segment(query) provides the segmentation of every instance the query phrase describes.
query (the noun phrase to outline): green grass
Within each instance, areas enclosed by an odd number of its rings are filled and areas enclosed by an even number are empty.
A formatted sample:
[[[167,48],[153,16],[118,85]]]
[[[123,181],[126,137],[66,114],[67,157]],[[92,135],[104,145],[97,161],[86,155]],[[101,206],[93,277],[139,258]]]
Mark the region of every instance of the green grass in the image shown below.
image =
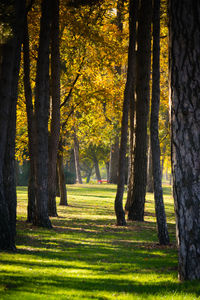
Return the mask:
[[[52,218],[53,230],[48,230],[35,227],[26,222],[27,190],[23,187],[18,188],[18,196],[17,253],[0,253],[0,299],[84,299],[105,299],[121,299],[125,300],[138,299],[200,299],[200,285],[198,281],[180,283],[177,278],[177,252],[175,240],[175,227],[173,203],[169,186],[165,188],[165,203],[171,242],[170,247],[158,246],[153,200],[153,194],[147,194],[145,222],[129,222],[127,227],[115,227],[115,218],[113,207],[116,187],[112,185],[68,185],[68,197],[69,207],[58,206],[59,218]]]

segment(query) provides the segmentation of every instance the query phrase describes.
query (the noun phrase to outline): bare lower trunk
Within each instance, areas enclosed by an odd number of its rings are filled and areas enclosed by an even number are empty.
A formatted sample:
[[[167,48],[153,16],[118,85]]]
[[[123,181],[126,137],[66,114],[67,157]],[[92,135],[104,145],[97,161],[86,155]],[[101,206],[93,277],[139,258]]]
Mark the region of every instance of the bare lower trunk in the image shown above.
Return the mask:
[[[152,84],[152,97],[151,112],[150,131],[151,137],[152,159],[153,174],[154,188],[154,194],[156,215],[158,232],[158,237],[160,245],[165,245],[169,244],[169,236],[167,226],[164,204],[163,198],[162,181],[161,171],[160,164],[160,147],[158,129],[159,106],[160,104],[160,0],[154,0],[153,21],[153,61]]]
[[[36,123],[35,121],[36,131],[36,157],[35,161],[36,181],[36,215],[35,224],[44,227],[51,228],[51,223],[48,214],[48,129],[49,107],[49,55],[50,33],[50,18],[49,1],[43,0],[42,5],[42,14],[40,28],[40,34],[38,55],[37,68],[35,96],[35,115]]]
[[[60,201],[59,205],[67,206],[68,205],[67,200],[67,194],[65,181],[64,168],[62,152],[58,154],[57,162],[58,178],[59,183],[60,197]]]
[[[173,189],[177,227],[177,236],[179,251],[179,278],[182,280],[200,280],[200,183],[200,140],[199,136],[200,130],[200,108],[199,104],[200,100],[200,66],[199,62],[200,52],[200,30],[199,21],[200,1],[182,0],[184,1],[172,0],[169,8],[170,18],[170,82],[172,138],[172,161],[173,183]]]
[[[147,124],[149,111],[150,89],[149,85],[150,77],[151,46],[151,20],[152,0],[142,0],[139,12],[138,29],[138,40],[137,63],[137,80],[136,91],[137,95],[136,108],[136,128],[135,145],[134,174],[134,187],[132,197],[132,203],[129,211],[128,218],[132,220],[144,221],[144,210],[146,190],[147,162]]]
[[[49,193],[48,210],[50,216],[57,216],[56,201],[56,174],[57,156],[59,139],[60,131],[60,68],[59,33],[59,0],[52,0],[52,14],[51,37],[51,71],[52,93],[52,102],[51,125],[51,129],[49,143],[49,160],[48,189]]]
[[[78,140],[75,132],[74,134],[74,152],[75,162],[76,172],[77,180],[79,184],[82,184],[82,180],[80,167],[79,156],[79,145]]]
[[[32,92],[30,80],[30,68],[29,45],[29,37],[28,30],[27,17],[26,16],[25,24],[23,44],[24,71],[24,87],[26,106],[27,117],[28,129],[28,145],[29,153],[30,167],[28,187],[28,200],[27,221],[30,222],[34,222],[35,214],[35,203],[36,199],[35,182],[35,161],[34,163],[35,155],[35,145],[34,122],[34,115],[32,97]]]
[[[100,172],[99,165],[98,161],[96,157],[93,158],[94,165],[96,176],[97,181],[100,183],[101,183],[101,176]]]
[[[147,164],[147,184],[146,191],[150,193],[153,193],[154,189],[153,186],[153,179],[152,162],[152,152],[150,138],[149,139],[148,155]]]
[[[13,23],[13,35],[7,43],[2,46],[2,55],[0,63],[0,138],[0,213],[0,250],[15,250],[16,220],[16,192],[15,169],[15,143],[16,121],[16,108],[17,94],[21,47],[25,13],[25,1],[14,1],[13,9],[15,20]]]
[[[109,174],[109,183],[112,183],[117,184],[118,176],[118,172],[119,154],[119,138],[117,135],[115,138],[115,142],[111,147],[110,157]]]
[[[123,208],[123,199],[125,179],[126,151],[127,145],[128,123],[128,115],[129,107],[131,99],[134,99],[135,70],[135,45],[136,39],[135,41],[136,31],[136,24],[138,4],[137,0],[135,1],[131,0],[129,7],[129,32],[130,30],[129,39],[128,65],[126,86],[125,86],[123,107],[123,111],[121,127],[121,139],[120,144],[119,163],[118,180],[117,191],[115,201],[115,210],[117,221],[117,225],[121,226],[126,225],[125,214]]]

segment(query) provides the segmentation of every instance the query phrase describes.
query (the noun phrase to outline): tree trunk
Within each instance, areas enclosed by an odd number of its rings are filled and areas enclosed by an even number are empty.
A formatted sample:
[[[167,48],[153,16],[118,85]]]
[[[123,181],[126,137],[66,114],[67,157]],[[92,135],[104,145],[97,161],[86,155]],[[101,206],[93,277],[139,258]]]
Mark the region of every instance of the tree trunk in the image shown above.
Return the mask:
[[[128,171],[127,190],[127,198],[125,206],[125,210],[128,211],[129,211],[131,204],[132,194],[133,190],[134,178],[133,179],[134,173],[134,133],[135,108],[135,100],[133,96],[131,100],[130,98],[130,108],[129,117],[130,121],[129,140],[129,148],[128,167]]]
[[[67,195],[65,179],[64,170],[63,157],[62,152],[59,152],[58,154],[57,161],[58,179],[59,183],[60,197],[60,201],[59,205],[67,206],[68,205],[67,200]]]
[[[93,157],[94,166],[96,175],[96,178],[99,183],[101,183],[101,176],[100,172],[99,165],[98,161],[96,157]]]
[[[79,158],[79,144],[75,131],[74,133],[74,152],[75,162],[76,172],[77,180],[79,184],[82,184],[82,180],[80,167]]]
[[[170,92],[171,100],[172,150],[173,191],[175,203],[175,209],[177,225],[177,235],[179,251],[179,278],[182,280],[191,280],[200,279],[200,182],[200,140],[199,136],[200,130],[200,75],[200,66],[199,62],[200,52],[200,30],[199,21],[200,1],[182,0],[184,1],[172,0],[169,8],[170,18]]]
[[[52,16],[51,39],[51,73],[52,95],[52,102],[51,125],[51,129],[49,143],[49,168],[48,189],[49,193],[48,210],[50,216],[57,216],[56,201],[56,174],[57,156],[59,139],[60,131],[60,64],[59,41],[59,0],[52,0]]]
[[[119,138],[117,135],[115,138],[115,142],[111,147],[110,157],[109,174],[109,183],[112,183],[117,184],[118,177],[118,173],[119,155]]]
[[[161,170],[160,165],[160,147],[158,129],[159,108],[160,102],[160,0],[154,0],[153,19],[153,55],[152,90],[151,117],[150,124],[151,147],[152,151],[152,161],[153,173],[154,191],[155,207],[157,223],[159,244],[163,245],[169,245],[169,236],[167,227],[165,211],[163,199],[162,180]]]
[[[17,93],[19,69],[20,60],[21,44],[23,31],[25,12],[25,1],[14,1],[13,9],[15,20],[13,23],[13,35],[2,47],[2,53],[0,69],[0,138],[0,213],[0,250],[15,250],[16,219],[16,192],[15,169],[15,142],[16,120],[16,109]]]
[[[134,169],[134,187],[132,195],[132,203],[129,211],[128,218],[132,220],[144,221],[144,209],[146,190],[147,162],[147,125],[149,110],[150,86],[149,88],[150,74],[151,48],[151,22],[152,0],[142,0],[139,11],[138,30],[138,40],[137,63],[137,76],[136,91],[137,95],[136,108],[136,126],[135,147],[134,154],[135,152]]]
[[[152,152],[150,138],[149,139],[148,155],[147,164],[147,183],[146,192],[152,193],[154,192],[153,183],[153,178],[152,161]]]
[[[43,0],[42,5],[42,13],[40,25],[40,32],[39,45],[37,67],[36,84],[35,95],[36,93],[35,102],[35,112],[36,140],[36,157],[35,161],[36,163],[35,167],[36,173],[36,217],[35,224],[44,227],[51,228],[51,223],[48,214],[48,127],[49,105],[49,55],[50,33],[50,15],[49,4],[50,4],[48,0]]]
[[[136,32],[136,24],[138,5],[138,1],[130,0],[129,7],[129,43],[128,58],[128,62],[127,79],[124,94],[123,111],[121,127],[121,139],[120,144],[119,163],[118,180],[117,191],[115,201],[115,210],[117,221],[117,225],[122,226],[126,225],[125,214],[123,208],[123,199],[125,179],[126,163],[127,134],[128,130],[128,115],[129,107],[131,99],[133,99],[134,95],[135,73],[135,54]]]
[[[30,68],[29,45],[29,36],[28,29],[27,18],[26,16],[24,32],[23,47],[24,69],[24,87],[26,106],[27,117],[28,129],[28,145],[30,165],[30,169],[28,187],[28,198],[27,221],[30,222],[34,222],[35,214],[35,203],[36,199],[35,190],[35,145],[34,122],[34,115],[32,97],[32,92],[30,80]]]

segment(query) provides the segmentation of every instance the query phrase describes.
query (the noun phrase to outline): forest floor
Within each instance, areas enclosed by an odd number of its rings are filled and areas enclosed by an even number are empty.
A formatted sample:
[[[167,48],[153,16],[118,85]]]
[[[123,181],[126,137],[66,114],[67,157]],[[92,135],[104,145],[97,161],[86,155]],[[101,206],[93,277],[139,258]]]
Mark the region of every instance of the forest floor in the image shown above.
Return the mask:
[[[171,243],[169,246],[158,246],[154,207],[153,194],[147,194],[144,222],[128,222],[128,227],[116,227],[115,222],[115,216],[113,208],[116,186],[103,184],[101,185],[67,185],[69,207],[58,206],[58,217],[52,219],[53,229],[49,230],[36,227],[26,223],[27,191],[26,187],[18,187],[17,230],[17,253],[0,253],[0,299],[23,299],[78,299],[94,299],[98,300],[121,299],[125,300],[138,299],[200,299],[200,283],[196,281],[180,283],[177,278],[177,251],[175,239],[175,224],[173,203],[170,186],[165,186],[164,190],[166,211]]]

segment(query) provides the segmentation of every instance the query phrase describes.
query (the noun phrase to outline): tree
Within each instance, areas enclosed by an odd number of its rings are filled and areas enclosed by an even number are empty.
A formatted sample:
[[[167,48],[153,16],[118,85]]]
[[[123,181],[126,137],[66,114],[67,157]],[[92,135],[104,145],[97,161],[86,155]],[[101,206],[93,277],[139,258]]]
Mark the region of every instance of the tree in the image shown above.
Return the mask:
[[[133,86],[134,88],[135,74],[135,54],[136,32],[136,20],[138,5],[138,1],[130,0],[129,7],[129,40],[128,61],[127,80],[124,92],[123,113],[121,125],[121,139],[120,144],[119,163],[118,180],[117,191],[115,201],[115,210],[117,221],[117,225],[121,226],[126,225],[125,214],[123,208],[123,198],[125,179],[125,167],[126,153],[127,143],[128,121],[128,114],[130,102],[134,95]]]
[[[199,137],[200,127],[200,107],[199,102],[200,80],[200,66],[199,62],[200,50],[200,33],[199,20],[200,2],[196,1],[183,0],[183,1],[174,0],[169,2],[170,30],[170,78],[171,118],[172,134],[171,138],[172,144],[172,161],[173,183],[173,191],[175,203],[175,209],[177,224],[177,235],[179,251],[179,278],[182,280],[189,280],[200,279],[200,261],[199,257],[200,249],[200,185],[199,181],[200,175],[200,141]]]
[[[152,158],[153,181],[154,185],[154,194],[156,215],[158,232],[159,243],[162,245],[166,245],[169,244],[169,236],[167,227],[166,218],[163,199],[162,182],[162,177],[160,165],[160,146],[158,132],[158,119],[159,115],[160,93],[160,0],[154,0],[153,13],[153,50],[152,85],[152,99],[151,108],[150,131],[151,138]]]
[[[35,166],[36,178],[36,213],[35,224],[44,227],[51,228],[51,223],[48,214],[48,130],[49,108],[49,56],[50,34],[50,19],[49,1],[43,0],[42,3],[42,13],[40,27],[39,47],[38,51],[37,70],[36,78],[35,99],[35,106],[36,148]]]
[[[48,181],[48,190],[49,194],[48,207],[48,211],[50,216],[57,216],[56,201],[56,175],[57,157],[59,140],[60,130],[60,61],[59,38],[59,0],[52,0],[52,12],[51,35],[51,90],[52,94],[51,123],[51,127],[49,137],[49,158]]]
[[[136,127],[134,157],[134,184],[132,196],[132,202],[131,206],[129,210],[128,217],[131,221],[132,220],[144,221],[144,209],[146,189],[147,163],[147,124],[149,111],[150,89],[149,83],[150,79],[150,72],[151,50],[151,20],[152,2],[151,0],[145,1],[142,0],[141,3],[138,15],[138,35],[137,40],[138,44],[137,57],[137,73],[136,92],[137,96],[136,105]]]
[[[119,136],[117,136],[115,137],[115,141],[111,146],[110,156],[109,171],[109,183],[112,183],[117,184],[118,175],[118,171],[119,155]]]
[[[8,25],[12,30],[12,34],[7,36],[1,45],[0,74],[0,137],[1,135],[0,144],[0,221],[0,250],[15,250],[16,218],[16,193],[15,170],[15,144],[16,122],[16,107],[18,87],[18,81],[21,51],[21,45],[23,33],[25,14],[25,1],[16,1],[12,3],[9,2],[0,4],[0,9],[5,9],[9,7],[8,11],[12,13],[8,17],[7,22],[9,21]],[[5,26],[4,22],[1,26]]]

